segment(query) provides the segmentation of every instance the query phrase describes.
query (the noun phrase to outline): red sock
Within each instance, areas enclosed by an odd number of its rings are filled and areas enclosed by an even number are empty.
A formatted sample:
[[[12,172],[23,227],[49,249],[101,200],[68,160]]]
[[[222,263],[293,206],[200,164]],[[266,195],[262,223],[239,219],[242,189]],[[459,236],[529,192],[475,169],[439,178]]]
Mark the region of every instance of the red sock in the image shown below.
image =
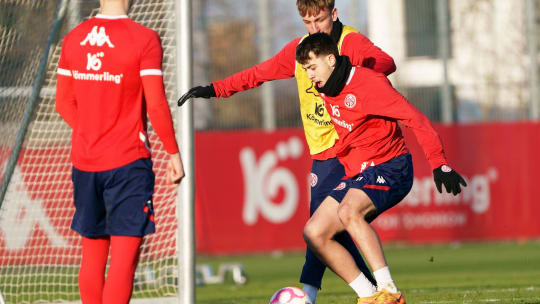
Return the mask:
[[[110,252],[111,258],[107,277],[103,291],[103,304],[127,304],[130,300],[133,288],[133,282],[135,270],[138,262],[139,248],[142,241],[142,237],[123,236],[111,236]]]
[[[90,238],[82,237],[82,260],[78,278],[80,295],[83,304],[101,304],[104,284],[104,278],[109,248],[109,237],[97,238]]]

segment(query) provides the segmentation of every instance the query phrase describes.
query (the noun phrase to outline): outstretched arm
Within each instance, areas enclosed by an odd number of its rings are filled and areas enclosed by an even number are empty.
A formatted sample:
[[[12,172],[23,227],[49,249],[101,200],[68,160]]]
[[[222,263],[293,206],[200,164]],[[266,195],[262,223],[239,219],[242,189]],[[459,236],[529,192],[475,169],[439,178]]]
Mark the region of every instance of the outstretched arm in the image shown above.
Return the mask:
[[[214,81],[212,83],[217,97],[229,97],[238,92],[254,88],[260,86],[263,82],[281,79],[290,78],[294,76],[295,68],[295,50],[300,38],[297,38],[288,43],[282,50],[271,58],[261,63],[234,74],[222,80]]]
[[[368,102],[363,103],[363,110],[370,114],[393,118],[397,120],[404,125],[412,129],[433,171],[435,184],[439,192],[442,193],[442,184],[446,188],[446,192],[456,195],[461,192],[461,186],[467,185],[464,179],[454,170],[449,166],[445,156],[441,140],[437,132],[435,131],[427,117],[411,104],[400,94],[392,87],[386,78],[378,73],[369,84],[369,95]]]
[[[191,98],[203,98],[207,99],[213,97],[222,97],[226,98],[231,96],[240,91],[243,91],[257,87],[267,81],[279,79],[289,78],[294,76],[295,66],[295,50],[300,38],[297,38],[289,43],[277,54],[271,58],[257,65],[234,74],[222,80],[215,81],[208,85],[204,86],[197,86],[192,88],[178,99],[177,105],[181,106]]]
[[[381,116],[398,120],[402,124],[413,130],[418,142],[424,151],[426,157],[432,169],[436,168],[447,163],[444,153],[442,144],[438,134],[433,128],[427,117],[411,104],[398,92],[393,88],[388,80],[384,75],[371,72],[364,69],[364,74],[360,90],[364,91],[366,96],[365,101],[361,103],[361,111],[367,114]]]

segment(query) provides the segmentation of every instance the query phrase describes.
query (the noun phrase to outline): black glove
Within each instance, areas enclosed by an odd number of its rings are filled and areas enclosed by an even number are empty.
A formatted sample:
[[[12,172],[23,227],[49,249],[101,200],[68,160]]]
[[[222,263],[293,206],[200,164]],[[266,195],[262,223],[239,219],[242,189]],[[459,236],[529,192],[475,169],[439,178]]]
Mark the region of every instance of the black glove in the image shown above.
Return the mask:
[[[433,171],[434,179],[437,189],[442,194],[442,184],[444,184],[447,193],[451,192],[455,195],[461,192],[460,184],[465,187],[467,185],[465,181],[457,172],[453,170],[447,165],[442,165]]]
[[[211,84],[207,86],[199,86],[191,88],[188,92],[181,96],[177,103],[179,105],[177,106],[182,106],[188,99],[193,98],[207,98],[216,97],[216,93],[212,84]]]

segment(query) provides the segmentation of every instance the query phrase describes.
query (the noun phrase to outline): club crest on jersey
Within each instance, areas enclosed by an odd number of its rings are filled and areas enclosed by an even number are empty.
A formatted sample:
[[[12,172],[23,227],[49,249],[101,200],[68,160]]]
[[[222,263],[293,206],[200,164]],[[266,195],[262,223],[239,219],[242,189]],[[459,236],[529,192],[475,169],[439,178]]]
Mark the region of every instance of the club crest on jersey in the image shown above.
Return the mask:
[[[356,104],[356,98],[353,94],[349,94],[345,97],[344,102],[345,106],[348,108],[353,108]]]
[[[310,173],[310,183],[311,187],[315,187],[316,186],[318,182],[318,178],[316,174],[312,173]]]
[[[109,36],[107,35],[105,31],[105,27],[99,27],[98,31],[98,26],[94,26],[91,31],[87,36],[87,37],[79,44],[84,46],[87,42],[90,46],[94,46],[96,45],[100,47],[104,45],[106,43],[110,48],[114,48],[114,46],[110,40]]]
[[[341,190],[345,189],[346,185],[346,183],[344,182],[342,182],[336,186],[333,190]]]

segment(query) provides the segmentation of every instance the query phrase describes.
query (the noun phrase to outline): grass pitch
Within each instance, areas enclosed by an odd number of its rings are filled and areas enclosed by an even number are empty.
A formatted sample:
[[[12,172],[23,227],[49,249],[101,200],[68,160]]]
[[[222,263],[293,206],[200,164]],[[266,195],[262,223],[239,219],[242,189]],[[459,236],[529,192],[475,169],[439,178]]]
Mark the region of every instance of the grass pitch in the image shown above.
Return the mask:
[[[394,279],[409,304],[422,303],[426,304],[447,303],[507,303],[540,304],[540,242],[472,243],[429,246],[403,246],[394,244],[385,246],[385,252]],[[210,264],[215,270],[220,263],[238,262],[243,263],[248,279],[247,285],[235,285],[230,277],[225,284],[197,286],[196,293],[198,304],[261,304],[268,303],[270,297],[278,289],[287,286],[301,286],[298,280],[304,260],[303,253],[278,254],[224,257],[197,257],[197,264]],[[317,304],[342,303],[356,303],[355,296],[351,288],[331,271],[327,269],[323,282],[323,289],[318,293]]]

